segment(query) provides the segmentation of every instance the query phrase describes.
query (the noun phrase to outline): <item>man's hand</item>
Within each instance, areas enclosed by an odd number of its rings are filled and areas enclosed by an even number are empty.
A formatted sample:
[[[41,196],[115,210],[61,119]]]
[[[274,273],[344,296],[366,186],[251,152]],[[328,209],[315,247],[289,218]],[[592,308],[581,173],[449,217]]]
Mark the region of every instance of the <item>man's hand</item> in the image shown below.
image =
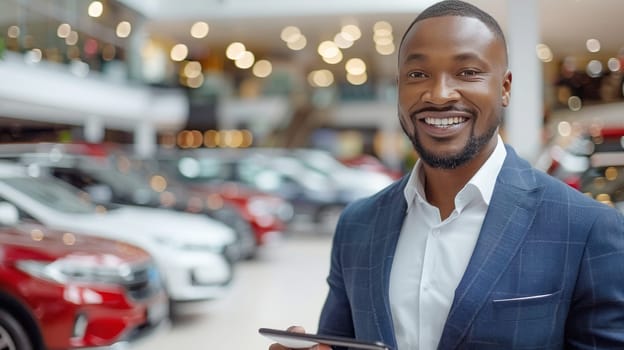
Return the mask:
[[[307,349],[309,350],[331,350],[331,347],[327,345],[323,344],[319,344],[314,346],[310,348]],[[297,326],[291,326],[286,330],[290,332],[305,333],[305,331],[303,327]],[[270,346],[269,350],[294,350],[285,347],[277,343],[275,343]]]

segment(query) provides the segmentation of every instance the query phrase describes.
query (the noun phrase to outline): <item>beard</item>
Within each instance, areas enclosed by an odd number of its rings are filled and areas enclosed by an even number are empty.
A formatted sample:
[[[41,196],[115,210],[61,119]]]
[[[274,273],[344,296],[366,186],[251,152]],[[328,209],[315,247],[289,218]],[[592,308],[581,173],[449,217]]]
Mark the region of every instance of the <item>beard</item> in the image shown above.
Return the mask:
[[[411,142],[415,150],[424,163],[434,168],[445,169],[454,169],[463,165],[475,157],[491,139],[501,124],[501,119],[499,116],[496,123],[492,124],[490,128],[482,135],[475,135],[474,130],[474,123],[471,131],[470,136],[465,146],[457,153],[449,155],[439,155],[425,148],[420,141],[415,128],[414,129],[414,134],[410,135],[407,131],[402,118],[400,118],[400,124],[405,134]]]

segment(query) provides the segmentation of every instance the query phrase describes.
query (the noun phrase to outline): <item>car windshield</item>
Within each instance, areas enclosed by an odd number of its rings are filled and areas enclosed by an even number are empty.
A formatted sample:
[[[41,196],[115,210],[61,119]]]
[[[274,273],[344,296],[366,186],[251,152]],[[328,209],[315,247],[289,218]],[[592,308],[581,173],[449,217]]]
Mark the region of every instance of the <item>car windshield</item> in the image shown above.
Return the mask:
[[[94,213],[96,209],[95,205],[87,199],[84,193],[58,180],[51,178],[44,178],[18,177],[16,178],[10,178],[2,179],[5,183],[42,204],[59,211],[70,213]]]

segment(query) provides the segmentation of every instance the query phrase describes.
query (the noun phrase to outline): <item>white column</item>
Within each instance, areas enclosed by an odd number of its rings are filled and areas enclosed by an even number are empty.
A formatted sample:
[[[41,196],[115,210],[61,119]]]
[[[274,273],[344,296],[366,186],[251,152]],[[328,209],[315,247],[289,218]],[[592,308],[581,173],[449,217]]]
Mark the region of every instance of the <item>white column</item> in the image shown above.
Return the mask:
[[[93,143],[99,143],[103,140],[105,131],[104,125],[101,117],[95,116],[90,116],[86,118],[84,126],[84,137],[86,142]]]
[[[536,159],[541,147],[541,136],[543,124],[543,80],[541,63],[536,54],[536,45],[540,42],[538,8],[536,0],[507,0],[508,18],[507,38],[510,57],[510,69],[513,75],[511,99],[510,105],[506,110],[505,129],[506,141],[515,148],[519,155],[532,162]]]
[[[149,34],[145,27],[145,20],[142,18],[138,18],[132,25],[132,33],[128,39],[127,56],[129,79],[140,82],[143,81],[143,70],[142,49],[149,37]]]
[[[156,149],[157,139],[156,141],[157,134],[155,126],[150,122],[145,120],[140,122],[136,127],[134,131],[134,151],[136,156],[143,158],[148,158],[155,153]]]

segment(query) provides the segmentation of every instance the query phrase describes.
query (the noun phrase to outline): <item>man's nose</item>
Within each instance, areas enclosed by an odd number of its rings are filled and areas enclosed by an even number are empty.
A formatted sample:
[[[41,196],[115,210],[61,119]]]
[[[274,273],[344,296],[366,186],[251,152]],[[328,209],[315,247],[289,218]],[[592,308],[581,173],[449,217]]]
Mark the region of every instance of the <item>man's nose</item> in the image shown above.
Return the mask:
[[[452,101],[456,101],[460,96],[458,92],[457,87],[452,78],[445,75],[443,75],[430,80],[430,84],[424,94],[423,99],[427,102],[434,104],[444,104]]]

